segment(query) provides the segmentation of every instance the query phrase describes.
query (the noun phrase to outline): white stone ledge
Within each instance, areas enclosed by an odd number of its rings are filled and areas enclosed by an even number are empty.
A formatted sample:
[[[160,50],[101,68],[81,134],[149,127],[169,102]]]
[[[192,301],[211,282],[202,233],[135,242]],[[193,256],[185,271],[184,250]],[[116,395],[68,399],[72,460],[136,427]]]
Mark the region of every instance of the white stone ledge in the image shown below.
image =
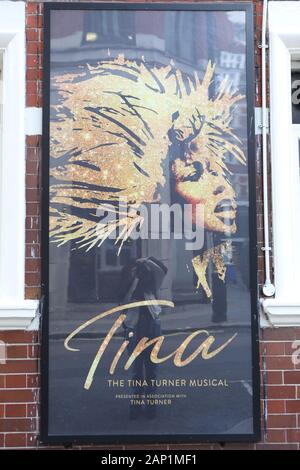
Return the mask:
[[[272,298],[273,299],[262,299],[261,304],[265,317],[264,321],[261,323],[261,327],[300,327],[300,299],[295,301]]]
[[[39,326],[38,317],[37,313],[39,305],[39,300],[25,300],[21,303],[15,304],[0,304],[0,330],[37,330]]]

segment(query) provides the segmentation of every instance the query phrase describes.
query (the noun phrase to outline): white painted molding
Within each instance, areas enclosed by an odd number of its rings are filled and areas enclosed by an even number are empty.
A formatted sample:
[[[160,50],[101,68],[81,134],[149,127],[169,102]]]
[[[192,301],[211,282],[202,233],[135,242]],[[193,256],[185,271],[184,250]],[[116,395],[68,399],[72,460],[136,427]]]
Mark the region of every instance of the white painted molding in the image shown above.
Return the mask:
[[[27,107],[25,110],[25,134],[26,136],[35,135],[42,135],[42,108],[32,107]]]
[[[0,176],[0,329],[25,329],[30,325],[36,314],[38,301],[24,299],[25,283],[25,218],[26,214],[25,197],[25,62],[25,2],[0,1],[0,47],[4,49],[3,72],[3,123]]]
[[[35,319],[39,317],[37,316],[39,303],[37,300],[24,300],[22,304],[16,305],[17,304],[11,305],[0,304],[0,330],[35,330],[39,328],[38,321],[36,324]]]
[[[295,148],[295,138],[293,133],[291,103],[291,56],[300,50],[300,2],[278,1],[271,1],[269,5],[270,70],[270,121],[272,176],[273,237],[274,243],[274,264],[276,293],[274,298],[261,299],[261,304],[265,317],[261,317],[261,326],[300,326],[299,268],[300,262],[300,247],[299,243],[300,231],[299,217],[300,205],[299,155]]]
[[[296,326],[300,327],[300,299],[294,302],[288,301],[285,302],[281,299],[277,299],[266,299],[262,300],[262,306],[265,314],[264,325],[260,326],[272,326],[276,327],[283,326],[287,327]]]

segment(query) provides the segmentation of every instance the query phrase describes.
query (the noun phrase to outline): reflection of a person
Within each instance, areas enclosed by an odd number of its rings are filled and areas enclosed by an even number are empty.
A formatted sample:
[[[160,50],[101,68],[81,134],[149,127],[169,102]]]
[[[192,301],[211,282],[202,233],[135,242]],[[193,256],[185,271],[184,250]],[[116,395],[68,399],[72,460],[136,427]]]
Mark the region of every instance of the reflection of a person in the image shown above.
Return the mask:
[[[227,288],[226,275],[224,280],[221,280],[218,272],[214,269],[212,273],[212,290],[213,294],[212,303],[212,309],[213,311],[211,321],[214,323],[222,323],[227,321]],[[219,233],[214,233],[213,238],[214,242],[214,246],[216,246],[222,242],[222,237]]]
[[[178,133],[175,128],[168,134],[172,143],[169,150],[170,161],[169,168],[172,186],[171,203],[190,204],[192,209],[191,214],[193,229],[197,228],[204,229],[206,237],[211,234],[213,238],[212,247],[216,247],[237,231],[236,220],[237,203],[235,190],[230,180],[230,172],[227,166],[222,153],[214,155],[208,154],[203,147],[201,129],[205,123],[203,119],[200,127],[195,131],[193,136],[189,135],[185,137],[183,132]],[[211,321],[215,323],[227,321],[227,291],[225,279],[221,279],[218,269],[212,266],[211,281],[212,299],[201,289],[198,297],[201,303],[212,302],[212,316]],[[203,259],[208,248],[204,246],[197,254]],[[201,213],[196,210],[200,205],[203,209],[203,215],[198,218]],[[194,276],[194,284],[198,283],[198,277]],[[180,146],[177,138],[181,138]],[[204,277],[209,275],[207,270]]]
[[[124,267],[122,274],[122,282],[120,292],[120,302],[124,304],[136,301],[152,300],[157,299],[157,293],[167,272],[167,269],[162,262],[153,257],[139,259],[130,263]],[[129,340],[128,349],[130,355],[141,338],[145,337],[152,339],[161,335],[160,319],[159,316],[161,309],[158,305],[151,305],[127,310],[124,323],[126,340]],[[140,398],[144,393],[147,397],[155,391],[155,386],[153,382],[156,378],[156,373],[157,365],[153,363],[150,358],[150,350],[146,349],[136,358],[132,365],[133,369],[132,377],[134,393]],[[130,405],[130,419],[137,419],[140,415],[142,411],[142,407],[138,405]],[[146,416],[150,419],[154,418],[156,414],[155,406],[150,404],[146,406]],[[146,381],[147,385],[145,389],[137,383],[140,381]]]

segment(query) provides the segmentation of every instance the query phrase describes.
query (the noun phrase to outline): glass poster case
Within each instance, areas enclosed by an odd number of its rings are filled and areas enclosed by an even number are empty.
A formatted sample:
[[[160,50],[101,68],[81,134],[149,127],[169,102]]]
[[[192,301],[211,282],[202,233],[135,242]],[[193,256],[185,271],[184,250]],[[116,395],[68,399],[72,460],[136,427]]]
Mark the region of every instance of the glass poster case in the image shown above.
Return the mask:
[[[214,3],[208,4],[45,3],[45,89],[43,167],[43,276],[44,280],[42,392],[42,438],[44,442],[210,441],[253,440],[259,439],[259,391],[257,343],[255,189],[253,111],[253,44],[252,5],[245,3]]]

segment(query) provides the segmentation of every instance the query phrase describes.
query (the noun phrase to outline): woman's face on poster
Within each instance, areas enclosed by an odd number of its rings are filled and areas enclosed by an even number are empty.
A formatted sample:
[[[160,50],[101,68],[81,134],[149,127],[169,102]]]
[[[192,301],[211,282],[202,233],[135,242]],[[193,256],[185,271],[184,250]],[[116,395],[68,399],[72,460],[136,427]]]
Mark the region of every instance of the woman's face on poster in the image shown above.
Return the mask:
[[[171,169],[175,178],[175,190],[184,200],[186,204],[191,204],[192,221],[196,224],[201,224],[205,229],[228,234],[236,232],[236,212],[237,206],[235,198],[235,192],[227,176],[228,172],[224,163],[224,161],[221,157],[210,158],[204,148],[205,144],[200,134],[184,145],[184,149],[180,156],[173,155],[173,162]],[[198,211],[197,218],[196,213],[198,205],[202,205],[202,211]],[[201,219],[199,221],[199,214],[203,214]]]

